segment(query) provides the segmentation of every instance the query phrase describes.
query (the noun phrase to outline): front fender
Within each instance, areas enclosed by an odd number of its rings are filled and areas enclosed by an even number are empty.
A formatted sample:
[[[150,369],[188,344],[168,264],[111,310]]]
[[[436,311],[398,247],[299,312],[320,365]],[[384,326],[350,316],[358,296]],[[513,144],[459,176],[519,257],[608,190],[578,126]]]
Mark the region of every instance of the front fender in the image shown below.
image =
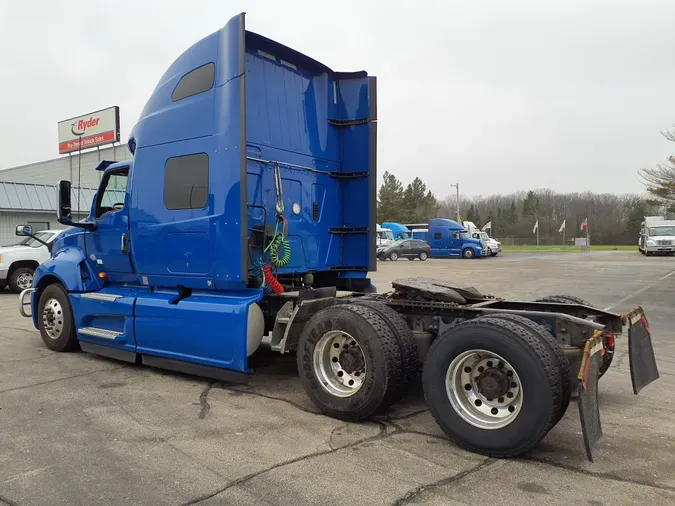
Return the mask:
[[[34,273],[33,286],[35,290],[31,297],[31,308],[34,326],[38,326],[37,318],[38,310],[37,306],[42,290],[47,286],[54,283],[60,283],[69,292],[84,292],[101,290],[104,286],[103,281],[99,279],[87,261],[85,252],[79,246],[66,246],[53,253],[53,256],[38,266]]]

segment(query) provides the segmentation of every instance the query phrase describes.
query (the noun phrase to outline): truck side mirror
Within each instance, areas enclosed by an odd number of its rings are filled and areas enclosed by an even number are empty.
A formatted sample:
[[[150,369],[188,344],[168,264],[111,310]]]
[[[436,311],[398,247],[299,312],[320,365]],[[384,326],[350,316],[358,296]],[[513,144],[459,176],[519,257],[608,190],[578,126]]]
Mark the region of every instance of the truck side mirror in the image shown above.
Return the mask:
[[[96,230],[96,223],[87,221],[75,223],[72,220],[71,195],[71,182],[67,180],[61,180],[58,184],[58,192],[57,221],[64,225],[79,227],[88,230]]]
[[[57,222],[67,225],[72,223],[71,208],[71,182],[66,180],[61,180],[58,184],[58,195]]]
[[[18,236],[31,236],[32,234],[32,227],[29,225],[20,225],[16,227],[15,234]]]

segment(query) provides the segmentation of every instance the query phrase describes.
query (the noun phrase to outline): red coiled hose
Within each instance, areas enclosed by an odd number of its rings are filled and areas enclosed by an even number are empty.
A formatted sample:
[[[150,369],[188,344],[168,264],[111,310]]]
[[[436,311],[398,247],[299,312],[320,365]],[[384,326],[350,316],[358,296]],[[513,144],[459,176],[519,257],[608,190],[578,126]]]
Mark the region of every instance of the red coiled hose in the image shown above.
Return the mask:
[[[266,263],[262,268],[265,279],[267,283],[272,289],[275,294],[280,294],[284,292],[283,286],[279,282],[273,274],[272,271],[272,266]]]

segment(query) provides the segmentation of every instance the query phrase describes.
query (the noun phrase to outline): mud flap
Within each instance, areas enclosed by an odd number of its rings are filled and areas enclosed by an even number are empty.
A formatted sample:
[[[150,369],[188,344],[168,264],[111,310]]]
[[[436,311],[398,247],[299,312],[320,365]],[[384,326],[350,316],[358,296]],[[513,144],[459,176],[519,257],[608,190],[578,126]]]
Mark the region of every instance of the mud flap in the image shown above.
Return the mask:
[[[644,314],[641,308],[636,308],[627,315],[629,323],[628,337],[630,370],[633,390],[636,395],[646,386],[660,377],[656,362],[648,323]]]
[[[604,351],[603,342],[603,336],[601,332],[596,332],[592,338],[587,341],[578,378],[581,382],[579,390],[578,405],[585,449],[589,461],[593,462],[592,449],[603,436],[599,412],[598,391],[599,372],[602,364],[602,356]]]

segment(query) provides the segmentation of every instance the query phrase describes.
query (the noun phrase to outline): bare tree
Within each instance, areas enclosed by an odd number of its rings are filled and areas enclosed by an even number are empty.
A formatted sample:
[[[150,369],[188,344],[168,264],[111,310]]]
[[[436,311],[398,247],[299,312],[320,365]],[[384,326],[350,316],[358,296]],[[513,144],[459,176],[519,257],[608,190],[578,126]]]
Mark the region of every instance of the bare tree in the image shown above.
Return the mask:
[[[653,198],[647,202],[652,205],[664,206],[668,212],[675,212],[675,156],[670,155],[665,162],[657,164],[655,168],[640,169],[639,173],[648,192]],[[668,140],[675,143],[675,130],[671,131],[660,132]]]

